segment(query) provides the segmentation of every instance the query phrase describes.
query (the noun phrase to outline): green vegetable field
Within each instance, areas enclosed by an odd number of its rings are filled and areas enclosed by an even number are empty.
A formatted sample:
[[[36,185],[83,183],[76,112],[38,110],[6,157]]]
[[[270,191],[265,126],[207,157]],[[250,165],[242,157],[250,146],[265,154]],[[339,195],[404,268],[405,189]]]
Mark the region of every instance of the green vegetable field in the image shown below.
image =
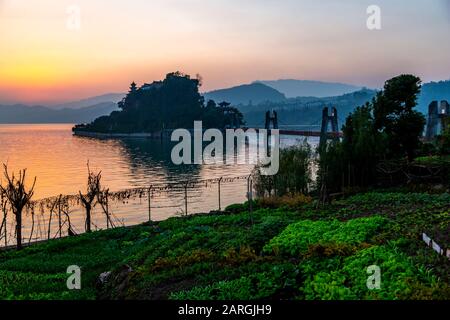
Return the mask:
[[[186,299],[190,300],[225,299],[298,299],[302,300],[319,299],[345,300],[366,299],[450,299],[450,260],[429,248],[422,240],[422,232],[426,233],[444,248],[450,248],[448,236],[450,224],[450,194],[440,194],[386,192],[371,192],[357,195],[317,209],[315,203],[310,201],[292,206],[282,204],[277,208],[265,208],[263,203],[255,203],[253,212],[249,213],[245,204],[231,206],[225,213],[173,218],[157,223],[97,232],[33,245],[20,251],[5,251],[0,253],[0,299]],[[67,290],[67,267],[71,265],[79,265],[82,271],[82,290]],[[367,283],[371,273],[366,270],[375,265],[380,269],[380,288],[369,289]],[[99,274],[111,271],[103,283],[99,283]]]

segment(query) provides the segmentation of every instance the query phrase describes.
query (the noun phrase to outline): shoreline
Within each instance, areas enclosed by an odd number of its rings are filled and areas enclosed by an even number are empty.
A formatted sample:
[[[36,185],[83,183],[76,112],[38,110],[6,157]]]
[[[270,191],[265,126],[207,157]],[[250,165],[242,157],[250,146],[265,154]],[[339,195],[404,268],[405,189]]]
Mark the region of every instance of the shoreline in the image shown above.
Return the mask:
[[[163,132],[149,133],[104,133],[91,131],[87,131],[73,130],[72,132],[74,136],[86,137],[93,138],[161,138],[159,139],[170,136],[168,133]]]

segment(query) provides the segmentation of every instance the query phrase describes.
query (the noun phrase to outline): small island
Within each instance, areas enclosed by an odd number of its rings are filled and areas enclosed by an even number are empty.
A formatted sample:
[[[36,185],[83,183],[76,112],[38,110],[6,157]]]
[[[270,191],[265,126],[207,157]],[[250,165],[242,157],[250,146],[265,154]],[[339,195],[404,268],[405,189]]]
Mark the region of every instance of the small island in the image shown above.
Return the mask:
[[[217,103],[209,99],[205,104],[205,99],[200,93],[201,80],[192,78],[179,72],[168,73],[164,80],[138,86],[133,82],[126,97],[118,103],[120,110],[112,112],[109,116],[103,116],[98,118],[91,123],[76,125],[73,129],[74,134],[85,136],[130,136],[161,137],[164,133],[180,128],[191,129],[195,121],[202,121],[204,129],[215,128],[221,129],[238,127],[244,124],[243,117],[240,111],[226,102]]]

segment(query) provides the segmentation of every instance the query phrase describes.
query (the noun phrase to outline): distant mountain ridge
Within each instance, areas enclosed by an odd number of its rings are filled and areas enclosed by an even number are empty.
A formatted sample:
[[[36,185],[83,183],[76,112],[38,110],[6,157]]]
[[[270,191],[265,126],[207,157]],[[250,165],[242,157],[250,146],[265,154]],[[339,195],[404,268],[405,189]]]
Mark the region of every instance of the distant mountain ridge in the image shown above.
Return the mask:
[[[238,106],[239,110],[243,113],[246,124],[250,126],[257,126],[264,122],[265,112],[268,110],[273,110],[278,112],[279,126],[289,125],[291,130],[295,126],[311,126],[310,130],[318,130],[320,127],[323,107],[336,107],[338,112],[339,126],[341,126],[350,112],[353,112],[355,108],[371,101],[375,96],[377,92],[369,89],[363,89],[358,91],[338,96],[321,98],[313,97],[304,97],[290,98],[283,102],[268,102],[255,106]]]
[[[9,105],[0,105],[0,123],[4,124],[15,123],[82,123],[89,122],[98,117],[108,114],[118,109],[117,104],[110,102],[106,102],[78,109],[70,109],[68,108],[57,110],[42,106]]]
[[[367,99],[370,100],[374,94],[372,90],[356,90],[339,95],[328,94],[324,97],[317,97],[317,94],[328,92],[332,93],[336,90],[351,90],[353,86],[342,84],[343,87],[333,87],[333,83],[327,83],[318,81],[298,80],[275,80],[262,83],[257,81],[253,83],[204,93],[205,100],[212,99],[217,102],[226,101],[240,107],[239,108],[251,122],[261,118],[259,109],[264,109],[268,108],[290,110],[291,114],[283,116],[292,118],[293,109],[301,112],[316,113],[304,108],[305,105],[322,105],[322,101],[330,104],[337,99],[342,109],[340,113],[343,117]],[[117,103],[126,95],[119,93],[109,93],[94,97],[52,106],[28,106],[20,104],[0,105],[0,123],[89,123],[99,116],[108,115],[113,111],[118,110]],[[428,111],[428,105],[435,100],[446,100],[450,102],[450,80],[424,83],[419,97],[417,110],[426,115]],[[318,88],[311,87],[310,90],[303,86],[305,96],[288,97],[292,92],[285,88],[283,93],[264,83],[270,83],[273,87],[287,82],[285,81],[309,85],[318,84]],[[327,88],[334,89],[326,92]],[[310,117],[305,115],[305,119]]]
[[[88,107],[105,103],[117,103],[125,97],[126,93],[107,93],[109,94],[98,95],[100,96],[91,97],[77,101],[73,101],[60,104],[51,106],[48,108],[55,109],[79,109]]]
[[[305,97],[313,97],[322,98],[335,96],[339,96],[361,90],[363,87],[348,84],[340,83],[306,80],[284,79],[272,80],[256,81],[253,83],[261,83],[273,88],[282,93],[288,98]]]
[[[203,94],[206,100],[212,100],[219,102],[226,101],[234,105],[244,105],[251,104],[256,105],[267,101],[274,102],[280,102],[286,100],[286,96],[275,89],[261,83],[253,83],[249,84],[241,85],[225,89],[222,89],[209,92]]]

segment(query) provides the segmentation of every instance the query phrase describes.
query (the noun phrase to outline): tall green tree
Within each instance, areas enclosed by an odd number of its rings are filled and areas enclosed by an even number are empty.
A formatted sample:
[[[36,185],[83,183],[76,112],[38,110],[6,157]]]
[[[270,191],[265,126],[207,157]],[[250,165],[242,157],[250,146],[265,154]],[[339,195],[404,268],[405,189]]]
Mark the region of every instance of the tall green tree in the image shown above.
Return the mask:
[[[329,144],[324,150],[320,150],[318,187],[325,185],[328,191],[337,191],[345,187],[367,187],[375,184],[377,180],[377,173],[376,168],[379,161],[399,158],[407,156],[412,161],[420,145],[420,138],[423,133],[425,122],[424,116],[415,110],[417,98],[421,88],[421,79],[412,75],[402,75],[386,81],[383,91],[379,92],[372,102],[357,108],[349,115],[343,128],[344,137],[342,141]]]
[[[353,113],[349,115],[343,128],[344,136],[342,143],[343,160],[346,164],[343,172],[346,172],[346,176],[343,184],[350,185],[366,186],[375,183],[376,171],[376,165],[383,156],[385,141],[384,135],[375,130],[375,121],[372,112],[372,106],[368,104],[357,108]]]
[[[439,151],[441,155],[450,155],[450,121],[447,122],[449,122],[446,126],[446,127],[443,131],[442,135],[439,140]]]
[[[393,158],[407,156],[409,160],[413,160],[416,150],[418,149],[426,121],[424,116],[420,113],[414,110],[417,104],[417,98],[421,88],[421,79],[413,75],[401,75],[386,81],[383,89],[373,101],[373,112],[375,129],[386,134],[388,142],[387,156]]]

